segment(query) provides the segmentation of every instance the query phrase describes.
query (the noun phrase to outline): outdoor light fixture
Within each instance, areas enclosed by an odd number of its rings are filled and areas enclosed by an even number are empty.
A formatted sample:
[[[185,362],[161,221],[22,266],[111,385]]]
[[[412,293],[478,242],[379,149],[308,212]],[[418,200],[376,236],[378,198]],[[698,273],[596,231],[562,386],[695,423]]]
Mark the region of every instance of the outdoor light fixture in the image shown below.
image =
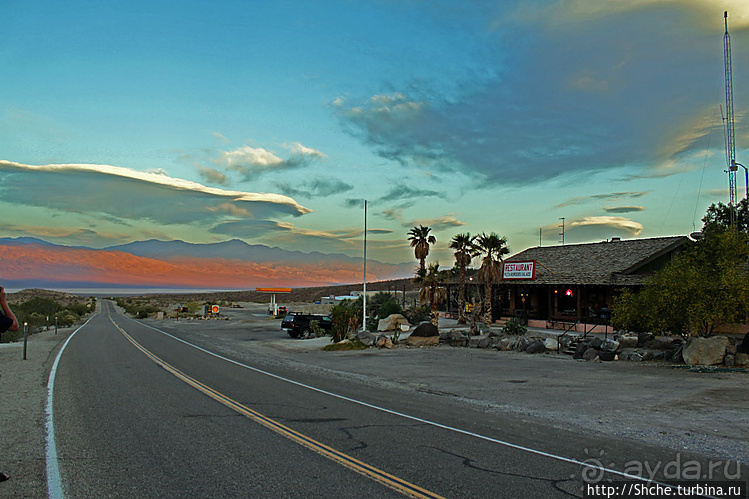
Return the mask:
[[[570,296],[569,297],[573,296],[573,291],[571,289],[567,289],[566,292],[566,296]]]

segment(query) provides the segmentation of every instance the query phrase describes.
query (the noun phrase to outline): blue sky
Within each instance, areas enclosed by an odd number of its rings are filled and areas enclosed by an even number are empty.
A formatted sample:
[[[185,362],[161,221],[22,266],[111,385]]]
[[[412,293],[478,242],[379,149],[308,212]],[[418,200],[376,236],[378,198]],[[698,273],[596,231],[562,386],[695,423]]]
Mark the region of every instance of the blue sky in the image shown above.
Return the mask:
[[[0,83],[0,237],[34,236],[60,244],[103,247],[152,238],[200,243],[232,239],[298,250],[361,255],[363,214],[361,199],[368,199],[370,258],[398,263],[414,258],[405,237],[414,224],[430,225],[438,241],[429,259],[452,265],[447,243],[456,232],[495,232],[507,236],[512,253],[540,244],[559,244],[563,216],[566,243],[683,234],[699,229],[708,204],[728,200],[720,106],[723,102],[723,10],[728,10],[732,38],[738,162],[749,163],[749,4],[743,1],[680,0],[576,0],[505,2],[339,1],[289,2],[78,2],[5,1],[0,8],[4,34],[0,54],[4,77]]]

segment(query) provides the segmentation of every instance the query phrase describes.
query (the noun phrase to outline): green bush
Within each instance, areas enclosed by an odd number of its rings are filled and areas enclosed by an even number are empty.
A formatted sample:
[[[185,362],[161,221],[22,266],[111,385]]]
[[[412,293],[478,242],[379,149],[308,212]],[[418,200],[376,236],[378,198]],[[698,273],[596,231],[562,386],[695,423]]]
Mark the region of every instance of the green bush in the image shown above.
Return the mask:
[[[503,333],[511,335],[525,335],[527,331],[527,327],[519,318],[513,317],[507,321],[503,329]]]

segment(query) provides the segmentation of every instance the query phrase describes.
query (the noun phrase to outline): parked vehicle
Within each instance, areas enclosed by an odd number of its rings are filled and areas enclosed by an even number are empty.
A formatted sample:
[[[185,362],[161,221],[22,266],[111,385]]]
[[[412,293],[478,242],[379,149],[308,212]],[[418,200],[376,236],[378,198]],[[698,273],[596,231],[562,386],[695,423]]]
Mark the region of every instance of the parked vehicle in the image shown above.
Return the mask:
[[[314,336],[311,325],[311,321],[317,321],[320,328],[330,333],[332,327],[332,322],[329,316],[318,314],[306,314],[293,312],[286,315],[281,324],[281,329],[285,330],[290,337],[295,338],[305,338]]]

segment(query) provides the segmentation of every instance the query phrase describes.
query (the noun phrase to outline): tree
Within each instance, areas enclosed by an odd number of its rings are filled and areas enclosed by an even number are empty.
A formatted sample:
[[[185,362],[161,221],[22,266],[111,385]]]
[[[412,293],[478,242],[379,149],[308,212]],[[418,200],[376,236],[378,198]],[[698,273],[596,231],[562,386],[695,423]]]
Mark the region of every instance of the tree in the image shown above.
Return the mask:
[[[436,244],[436,238],[432,235],[429,234],[431,228],[421,225],[415,226],[408,232],[408,238],[410,242],[410,246],[414,248],[415,259],[419,260],[421,269],[425,269],[425,260],[429,253],[430,245]]]
[[[483,255],[481,265],[478,272],[478,276],[485,286],[484,311],[484,321],[486,325],[491,325],[492,321],[492,286],[501,280],[503,256],[509,253],[509,249],[507,246],[507,241],[505,237],[500,237],[493,232],[490,234],[483,233],[476,238],[475,245],[477,251],[479,255]]]
[[[332,307],[330,313],[332,325],[332,331],[331,331],[333,342],[337,343],[345,339],[349,333],[356,331],[362,321],[363,305],[363,300],[360,296],[357,300],[344,300],[339,304]]]
[[[749,241],[746,234],[724,229],[714,232],[708,231],[707,236],[675,259],[666,267],[649,278],[640,292],[625,291],[615,299],[612,320],[628,329],[639,330],[649,330],[657,334],[668,331],[684,335],[710,336],[719,325],[735,323],[747,313],[749,304],[749,272],[746,265],[749,260]]]
[[[704,225],[702,231],[707,235],[727,229],[731,227],[731,210],[730,206],[720,202],[711,204],[702,220]],[[749,212],[746,198],[741,200],[736,208],[736,219],[738,231],[746,233],[749,225]]]
[[[402,308],[396,297],[392,294],[387,292],[382,291],[375,294],[368,302],[368,310],[371,314],[379,319],[383,319],[392,314],[402,314]]]
[[[447,296],[446,289],[440,286],[444,280],[444,276],[439,270],[439,263],[432,263],[426,268],[421,266],[417,271],[414,282],[421,284],[421,288],[419,296],[420,304],[424,304],[426,302],[430,302],[430,319],[432,324],[438,328],[439,316],[438,305],[445,300]]]
[[[475,236],[471,236],[470,233],[461,233],[455,235],[449,243],[449,247],[454,250],[455,261],[459,272],[459,288],[458,311],[458,324],[466,324],[466,317],[465,313],[466,303],[466,268],[471,262],[476,253],[474,242]]]

